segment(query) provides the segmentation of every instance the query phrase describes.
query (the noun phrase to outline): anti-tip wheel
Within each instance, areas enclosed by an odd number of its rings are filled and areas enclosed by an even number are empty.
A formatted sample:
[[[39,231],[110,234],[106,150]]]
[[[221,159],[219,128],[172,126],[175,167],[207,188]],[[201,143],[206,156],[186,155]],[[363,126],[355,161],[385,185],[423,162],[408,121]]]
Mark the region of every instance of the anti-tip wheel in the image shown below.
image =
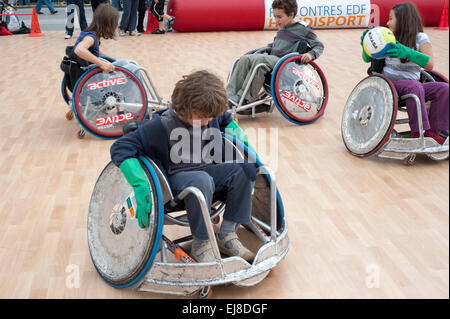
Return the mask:
[[[210,299],[212,295],[212,288],[210,286],[206,286],[202,288],[198,291],[198,298],[201,299]]]
[[[76,136],[80,139],[83,139],[84,138],[86,134],[84,129],[80,129],[76,132]]]
[[[69,111],[65,114],[65,118],[70,121],[71,120],[75,117],[74,116],[73,111]]]

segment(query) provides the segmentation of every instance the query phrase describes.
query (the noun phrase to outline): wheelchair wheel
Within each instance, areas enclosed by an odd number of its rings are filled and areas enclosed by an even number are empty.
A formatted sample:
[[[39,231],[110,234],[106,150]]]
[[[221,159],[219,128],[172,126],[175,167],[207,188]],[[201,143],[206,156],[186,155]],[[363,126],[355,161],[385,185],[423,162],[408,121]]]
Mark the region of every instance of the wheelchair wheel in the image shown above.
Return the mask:
[[[436,71],[430,70],[432,71],[426,71],[433,79],[434,81],[439,82],[444,82],[449,83],[448,79],[443,75],[440,73]],[[429,80],[426,76],[425,77],[422,73],[421,78],[421,82],[430,82],[430,78]]]
[[[398,97],[395,88],[390,80],[380,75],[372,75],[362,80],[352,91],[345,105],[341,125],[341,132],[344,143],[347,149],[354,155],[362,157],[367,157],[377,153],[389,139],[393,130],[397,114],[398,102]]]
[[[252,195],[252,217],[256,217],[260,221],[267,225],[270,225],[270,176],[266,174],[258,174],[255,181],[253,194]],[[244,159],[251,163],[255,163],[256,169],[265,165],[258,159],[254,157],[254,153],[250,153],[248,147],[238,140],[227,134],[223,135],[230,143],[234,144],[235,149],[232,155],[231,150],[227,150],[227,144],[224,150],[226,155],[231,154],[235,160],[241,161],[240,160]],[[276,194],[276,202],[277,222],[276,227],[278,232],[282,233],[284,225],[284,208],[281,196],[277,187]],[[226,160],[230,160],[229,156],[225,156]]]
[[[280,59],[274,68],[271,81],[272,95],[275,104],[282,115],[295,124],[308,124],[313,122],[319,118],[324,112],[327,104],[328,96],[328,87],[326,79],[321,69],[313,62],[306,64],[301,63],[301,55],[297,53],[292,53]]]
[[[87,226],[88,244],[92,261],[98,273],[105,282],[116,288],[125,288],[139,284],[152,265],[157,252],[159,248],[162,235],[163,221],[163,210],[160,184],[152,167],[145,159],[141,157],[141,164],[148,179],[151,191],[152,207],[149,217],[150,225],[143,229],[139,227],[137,219],[135,215],[136,205],[133,189],[126,180],[119,168],[111,162],[104,168],[97,181],[92,194],[89,207]]]
[[[130,121],[142,121],[146,116],[148,105],[147,96],[144,88],[140,80],[131,72],[124,68],[117,66],[114,72],[108,73],[103,72],[100,68],[96,67],[86,72],[78,81],[74,89],[73,100],[72,107],[75,115],[83,128],[92,134],[104,138],[116,138],[123,135],[122,129],[124,125]]]

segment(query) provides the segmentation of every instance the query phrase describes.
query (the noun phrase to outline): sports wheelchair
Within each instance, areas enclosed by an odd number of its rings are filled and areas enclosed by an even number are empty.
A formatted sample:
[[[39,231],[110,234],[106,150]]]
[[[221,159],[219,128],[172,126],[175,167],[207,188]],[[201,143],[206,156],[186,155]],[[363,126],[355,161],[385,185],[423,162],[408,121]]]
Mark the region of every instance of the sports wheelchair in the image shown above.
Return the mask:
[[[211,286],[233,284],[244,287],[252,286],[261,282],[286,255],[289,248],[288,231],[282,201],[277,189],[274,175],[268,167],[263,166],[258,157],[242,143],[229,135],[224,134],[224,148],[225,160],[247,160],[255,165],[257,173],[252,196],[252,212],[251,223],[237,230],[251,237],[256,256],[251,264],[240,257],[221,257],[214,233],[213,223],[218,223],[225,206],[224,193],[214,193],[212,209],[208,211],[203,194],[196,187],[188,187],[174,198],[167,180],[161,169],[148,157],[142,156],[139,159],[148,179],[152,198],[152,208],[149,214],[150,226],[144,229],[140,228],[135,217],[136,203],[133,190],[117,166],[111,162],[104,168],[93,189],[89,207],[87,226],[89,251],[95,268],[102,279],[115,288],[129,288],[142,291],[182,295],[193,295],[197,293],[200,298],[209,298]],[[192,241],[192,236],[170,239],[167,233],[174,224],[177,229],[189,229],[183,201],[190,193],[197,197],[201,207],[201,211],[213,249],[215,261],[211,262],[197,263],[185,252]]]
[[[324,74],[317,64],[312,61],[306,64],[301,62],[302,53],[307,52],[306,44],[298,47],[298,52],[289,54],[279,59],[273,70],[263,63],[259,64],[255,67],[245,88],[240,101],[236,103],[230,100],[232,114],[235,119],[237,114],[243,114],[255,117],[255,113],[266,112],[272,113],[275,105],[279,111],[285,118],[291,122],[299,125],[310,124],[317,120],[324,113],[328,100],[328,85]],[[244,98],[247,94],[256,73],[261,68],[267,71],[263,87],[258,96],[257,100],[247,103]],[[246,54],[256,54],[269,53],[271,49],[267,47],[254,50]],[[228,77],[228,83],[239,60],[239,58],[233,62],[231,70]]]
[[[132,61],[134,71],[119,65],[115,65],[115,71],[108,73],[104,72],[98,67],[78,57],[73,51],[73,47],[66,47],[66,54],[61,64],[61,68],[64,74],[61,84],[62,97],[70,109],[66,114],[66,119],[71,121],[75,115],[81,127],[76,133],[78,138],[84,138],[86,131],[98,137],[106,139],[114,139],[123,135],[122,127],[131,120],[139,122],[152,116],[148,110],[149,105],[152,110],[159,110],[167,108],[168,104],[159,95],[147,71],[143,68],[138,66],[136,62]],[[100,57],[112,63],[117,63],[114,59],[107,57]],[[147,91],[152,99],[147,98]]]
[[[432,138],[423,136],[423,125],[420,101],[416,95],[408,94],[398,97],[396,90],[392,82],[381,74],[383,60],[374,60],[368,71],[369,76],[360,81],[351,93],[344,108],[341,125],[341,132],[344,143],[349,152],[356,156],[362,157],[377,156],[383,158],[400,159],[407,165],[413,165],[417,154],[425,154],[434,160],[443,160],[449,158],[449,146],[448,131],[438,132],[442,137],[447,138],[442,146]],[[397,119],[397,111],[406,112],[405,100],[409,98],[415,99],[418,112],[418,121],[420,134],[419,138],[410,138],[411,131],[400,131],[400,129],[394,129],[394,125],[409,124],[408,118]],[[421,83],[438,81],[448,83],[448,79],[438,72],[421,70]]]

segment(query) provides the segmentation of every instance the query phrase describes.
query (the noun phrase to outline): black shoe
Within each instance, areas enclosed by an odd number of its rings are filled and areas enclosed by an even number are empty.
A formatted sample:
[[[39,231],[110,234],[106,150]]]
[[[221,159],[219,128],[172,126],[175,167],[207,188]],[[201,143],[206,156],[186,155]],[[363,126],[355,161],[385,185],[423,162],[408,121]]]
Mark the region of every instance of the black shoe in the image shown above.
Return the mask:
[[[40,11],[36,11],[37,14],[42,14],[44,13]]]
[[[142,28],[139,28],[138,26],[137,30],[139,33],[143,33],[146,31]]]
[[[57,13],[59,11],[55,10],[51,12],[51,15],[53,15]]]
[[[157,29],[153,31],[152,34],[163,34],[166,32],[163,30]]]

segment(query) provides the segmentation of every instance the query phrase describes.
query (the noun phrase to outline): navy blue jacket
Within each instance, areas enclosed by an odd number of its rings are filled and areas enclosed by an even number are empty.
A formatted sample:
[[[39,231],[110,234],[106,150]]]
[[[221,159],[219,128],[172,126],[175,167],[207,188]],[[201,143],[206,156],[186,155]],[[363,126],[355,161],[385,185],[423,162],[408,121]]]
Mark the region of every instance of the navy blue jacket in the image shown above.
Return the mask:
[[[167,178],[167,172],[170,162],[169,138],[166,133],[159,116],[162,112],[152,113],[152,119],[138,126],[138,129],[118,139],[111,147],[110,152],[112,161],[119,167],[124,160],[131,158],[136,158],[140,156],[147,156],[152,159],[154,163],[158,166]],[[226,111],[220,116],[212,119],[207,126],[210,128],[220,129],[223,133],[226,127],[232,120],[231,114]]]

